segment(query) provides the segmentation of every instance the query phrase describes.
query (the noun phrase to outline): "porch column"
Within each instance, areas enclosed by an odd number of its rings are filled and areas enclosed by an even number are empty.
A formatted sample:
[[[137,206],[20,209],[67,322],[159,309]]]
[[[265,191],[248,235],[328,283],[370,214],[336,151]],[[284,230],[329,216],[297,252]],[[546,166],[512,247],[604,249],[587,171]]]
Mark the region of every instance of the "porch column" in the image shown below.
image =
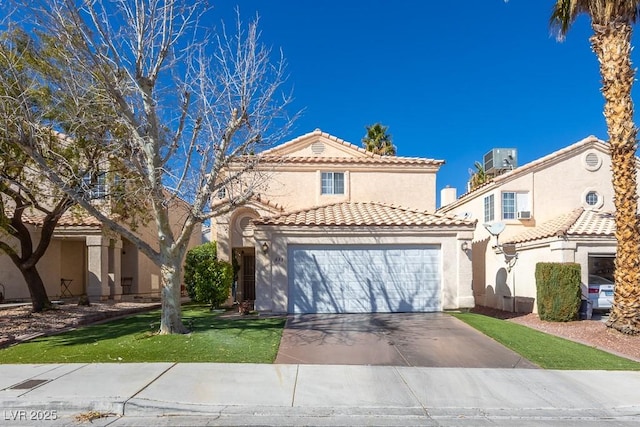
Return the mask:
[[[113,240],[113,244],[109,251],[110,267],[109,275],[110,289],[111,290],[110,295],[114,300],[120,300],[122,296],[121,275],[121,261],[123,244],[121,239]]]
[[[231,246],[231,241],[229,225],[229,215],[227,214],[216,219],[216,235],[215,237],[217,245],[217,255],[218,259],[224,261],[231,262],[232,253]]]
[[[103,236],[87,236],[86,241],[88,256],[88,261],[87,266],[88,270],[87,287],[86,291],[90,300],[94,301],[106,299],[110,296],[108,266],[109,268],[109,240]]]
[[[558,262],[562,263],[575,262],[576,256],[577,246],[575,242],[570,242],[562,240],[558,240],[550,244],[550,249],[552,256],[553,262]]]
[[[472,231],[457,232],[456,245],[453,252],[457,254],[457,308],[473,308],[475,305],[475,299],[473,293],[473,279],[472,244],[473,235]]]

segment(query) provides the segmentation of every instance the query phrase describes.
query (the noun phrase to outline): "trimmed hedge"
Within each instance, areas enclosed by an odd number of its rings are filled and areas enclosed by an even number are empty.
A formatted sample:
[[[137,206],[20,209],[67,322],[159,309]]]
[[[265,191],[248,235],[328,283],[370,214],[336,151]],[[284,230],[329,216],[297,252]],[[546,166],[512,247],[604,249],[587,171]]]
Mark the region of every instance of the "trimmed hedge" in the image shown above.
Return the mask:
[[[581,296],[581,271],[580,264],[574,263],[538,263],[536,266],[535,276],[537,293],[537,304],[539,319],[547,321],[565,322],[578,319]]]
[[[221,305],[228,299],[233,280],[233,268],[231,264],[217,259],[217,255],[216,242],[210,242],[193,248],[187,253],[185,263],[185,274],[184,278],[186,289],[190,298],[196,302],[210,303],[212,309]]]

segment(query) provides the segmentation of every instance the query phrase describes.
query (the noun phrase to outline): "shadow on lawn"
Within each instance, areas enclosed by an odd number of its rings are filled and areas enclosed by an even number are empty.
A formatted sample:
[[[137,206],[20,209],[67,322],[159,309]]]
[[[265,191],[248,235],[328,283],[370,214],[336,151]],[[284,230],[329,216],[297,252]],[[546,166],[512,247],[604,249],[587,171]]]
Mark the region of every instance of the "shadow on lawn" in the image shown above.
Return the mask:
[[[33,341],[47,340],[53,346],[69,346],[91,344],[101,341],[121,338],[132,335],[136,339],[144,339],[156,336],[160,323],[160,310],[155,310],[150,312],[137,314],[123,319],[114,320],[99,324],[90,325],[68,332],[35,340]],[[246,331],[254,331],[284,328],[285,318],[219,318],[220,312],[211,312],[208,307],[189,307],[183,309],[183,321],[193,334],[205,333],[212,330],[226,330],[233,329],[237,330],[239,335]]]

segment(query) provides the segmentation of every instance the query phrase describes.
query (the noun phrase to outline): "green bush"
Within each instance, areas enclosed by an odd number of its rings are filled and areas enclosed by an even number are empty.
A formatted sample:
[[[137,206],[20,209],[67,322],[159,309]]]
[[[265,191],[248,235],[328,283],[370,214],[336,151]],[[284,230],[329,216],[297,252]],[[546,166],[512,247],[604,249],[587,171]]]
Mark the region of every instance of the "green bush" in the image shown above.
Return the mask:
[[[216,242],[210,242],[196,247],[187,252],[185,264],[185,285],[189,296],[194,302],[210,303],[212,309],[219,306],[228,299],[233,279],[233,268],[231,264],[217,259]]]
[[[580,280],[581,274],[580,265],[575,263],[537,263],[535,274],[537,293],[537,299],[538,315],[541,320],[561,322],[576,320],[578,317],[581,297]]]

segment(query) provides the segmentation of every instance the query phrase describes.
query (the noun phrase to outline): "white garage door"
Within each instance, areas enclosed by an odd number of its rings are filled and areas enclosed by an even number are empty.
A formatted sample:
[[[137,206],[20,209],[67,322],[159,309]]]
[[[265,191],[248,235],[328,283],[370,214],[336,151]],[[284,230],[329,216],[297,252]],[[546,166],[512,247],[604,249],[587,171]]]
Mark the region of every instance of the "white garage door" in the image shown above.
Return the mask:
[[[288,247],[289,270],[289,313],[358,313],[381,312],[417,312],[440,311],[441,305],[440,246],[401,246],[397,245],[353,246],[296,246],[292,245]]]

